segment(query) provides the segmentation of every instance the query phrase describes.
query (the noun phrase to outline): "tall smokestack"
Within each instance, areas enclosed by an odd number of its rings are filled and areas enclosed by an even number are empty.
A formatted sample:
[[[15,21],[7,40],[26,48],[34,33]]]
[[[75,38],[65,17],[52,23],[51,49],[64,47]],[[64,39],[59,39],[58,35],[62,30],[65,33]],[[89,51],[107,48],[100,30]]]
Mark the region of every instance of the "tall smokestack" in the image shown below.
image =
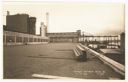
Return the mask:
[[[45,26],[43,22],[41,22],[40,33],[41,36],[44,37],[46,36],[46,30]]]
[[[48,32],[49,22],[49,13],[47,11],[46,16],[46,34]]]

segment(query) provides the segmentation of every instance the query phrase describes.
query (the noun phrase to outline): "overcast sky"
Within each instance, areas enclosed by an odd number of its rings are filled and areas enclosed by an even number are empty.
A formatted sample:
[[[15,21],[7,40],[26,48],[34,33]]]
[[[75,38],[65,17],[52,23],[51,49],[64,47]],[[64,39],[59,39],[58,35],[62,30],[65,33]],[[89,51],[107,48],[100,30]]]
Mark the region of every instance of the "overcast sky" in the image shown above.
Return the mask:
[[[36,33],[39,34],[40,23],[42,22],[46,23],[46,12],[49,12],[49,25],[48,32],[73,32],[79,29],[83,31],[85,31],[92,34],[102,34],[106,35],[111,34],[118,34],[122,32],[124,32],[124,4],[120,3],[103,3],[79,2],[5,2],[3,5],[3,15],[4,13],[3,19],[3,23],[6,24],[6,11],[10,11],[10,13],[11,15],[19,13],[24,13],[28,14],[37,18],[36,27]]]

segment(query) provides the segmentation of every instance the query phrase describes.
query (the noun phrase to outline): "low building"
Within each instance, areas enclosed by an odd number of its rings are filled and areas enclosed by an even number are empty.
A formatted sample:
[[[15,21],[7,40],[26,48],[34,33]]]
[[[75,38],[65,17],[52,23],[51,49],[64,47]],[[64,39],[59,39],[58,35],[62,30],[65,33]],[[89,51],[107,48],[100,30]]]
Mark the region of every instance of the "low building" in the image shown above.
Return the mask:
[[[46,33],[46,36],[50,38],[50,42],[78,42],[79,40],[79,32],[59,32],[61,33],[58,32],[56,33]]]

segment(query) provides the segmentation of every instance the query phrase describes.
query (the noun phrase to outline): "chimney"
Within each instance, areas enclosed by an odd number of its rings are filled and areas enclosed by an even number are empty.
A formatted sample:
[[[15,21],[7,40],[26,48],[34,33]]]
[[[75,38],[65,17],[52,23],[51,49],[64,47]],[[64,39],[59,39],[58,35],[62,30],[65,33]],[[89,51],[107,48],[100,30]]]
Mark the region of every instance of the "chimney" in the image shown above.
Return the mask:
[[[49,13],[47,11],[46,16],[46,34],[48,31],[47,32],[48,29],[49,24],[48,26],[49,23]]]
[[[7,15],[10,15],[10,13],[11,12],[7,11]]]
[[[44,24],[45,23],[41,22],[40,33],[41,36],[44,37],[46,36],[46,30],[44,29],[46,29]]]

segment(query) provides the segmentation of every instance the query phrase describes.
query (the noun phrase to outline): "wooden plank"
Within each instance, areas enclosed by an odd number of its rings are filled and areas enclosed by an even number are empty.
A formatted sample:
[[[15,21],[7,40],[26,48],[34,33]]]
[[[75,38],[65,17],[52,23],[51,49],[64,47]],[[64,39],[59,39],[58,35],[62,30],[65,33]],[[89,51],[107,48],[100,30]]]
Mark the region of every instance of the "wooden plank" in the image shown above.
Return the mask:
[[[77,79],[79,78],[74,78],[66,77],[56,76],[50,75],[38,74],[32,74],[32,77],[38,78],[49,79]],[[78,79],[81,80],[83,79]]]
[[[77,45],[77,46],[81,51],[85,51],[84,50],[81,46]]]
[[[72,50],[74,51],[75,55],[75,56],[79,56],[80,54],[77,50],[77,49]]]

